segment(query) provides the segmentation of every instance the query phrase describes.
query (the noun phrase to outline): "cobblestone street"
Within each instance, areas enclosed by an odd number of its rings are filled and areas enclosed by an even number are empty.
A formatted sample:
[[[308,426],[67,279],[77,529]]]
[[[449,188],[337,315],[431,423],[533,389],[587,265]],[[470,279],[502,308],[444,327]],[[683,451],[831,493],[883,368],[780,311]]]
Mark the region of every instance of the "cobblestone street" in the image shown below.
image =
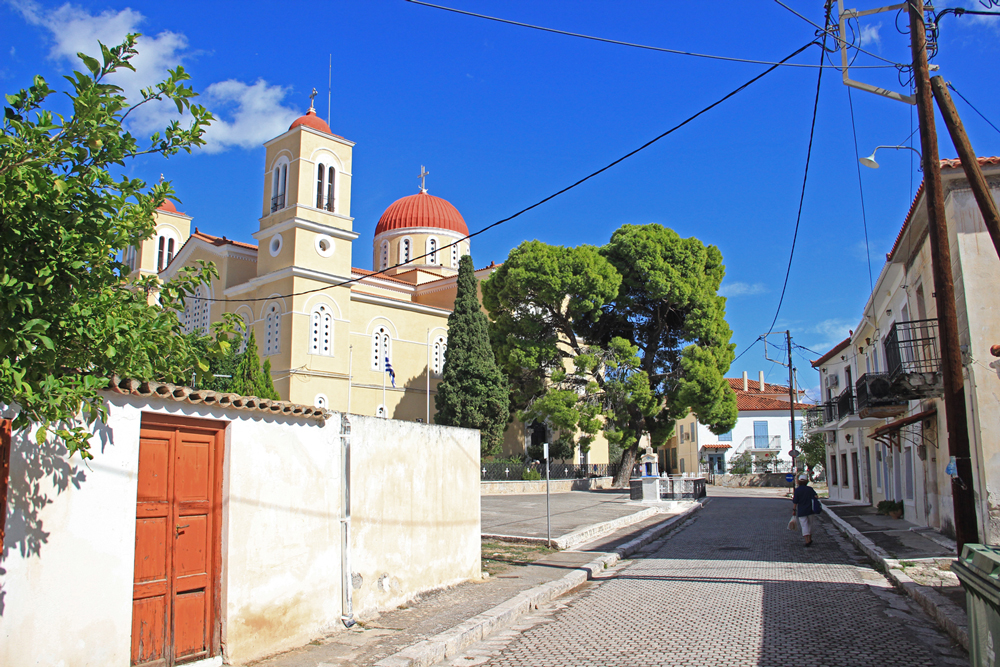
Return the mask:
[[[678,529],[595,581],[521,619],[515,627],[496,633],[446,663],[452,665],[543,666],[789,666],[921,666],[968,665],[968,657],[912,601],[895,591],[825,519],[816,526],[813,545],[805,549],[799,532],[786,529],[791,508],[788,500],[760,493],[723,491]]]

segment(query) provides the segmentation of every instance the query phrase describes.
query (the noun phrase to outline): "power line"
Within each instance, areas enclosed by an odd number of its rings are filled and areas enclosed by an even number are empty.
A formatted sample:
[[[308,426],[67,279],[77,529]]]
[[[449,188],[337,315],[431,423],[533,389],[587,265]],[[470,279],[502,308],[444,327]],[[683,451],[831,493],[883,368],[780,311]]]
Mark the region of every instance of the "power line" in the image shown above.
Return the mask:
[[[760,336],[748,346],[738,355],[734,359],[732,363],[734,363],[751,349],[759,342],[763,339],[763,336]]]
[[[575,188],[645,149],[681,128],[740,92],[778,68],[779,64],[775,64],[730,92],[644,144],[597,170],[558,191],[507,217],[492,223],[477,231],[439,248],[436,252],[442,252],[448,248],[482,234],[491,229],[514,219]],[[304,295],[351,284],[382,274],[401,265],[397,264],[365,275],[305,291],[259,298],[239,299],[219,299],[191,295],[186,297],[208,302],[216,301],[233,303],[262,301]],[[817,43],[812,40],[784,58],[781,62],[791,59]],[[408,260],[412,262],[430,256],[429,252]]]
[[[1000,134],[1000,130],[988,119],[959,92],[953,85],[950,81],[945,83],[952,90],[971,108],[988,124],[995,130]]]
[[[410,3],[473,17],[536,30],[623,46],[687,56],[743,63],[808,68],[827,68],[827,65],[817,65],[790,63],[739,58],[692,52],[628,42],[567,31],[481,14],[426,2],[419,0],[405,0]],[[892,64],[860,67],[866,69],[898,67],[899,65],[888,60],[880,58]],[[828,66],[834,69],[842,69],[837,66]]]
[[[818,106],[823,70],[821,69],[818,73],[815,97],[805,166],[798,210],[787,269],[781,293],[774,317],[768,331],[773,330],[782,306],[787,287],[793,260],[801,218],[812,150],[815,128],[818,112]],[[827,31],[824,31],[821,45],[821,63],[826,51],[825,44]],[[826,13],[826,23],[829,25],[831,7],[828,2]]]
[[[858,150],[858,145],[851,89],[847,87],[850,109],[856,161],[855,163],[858,175],[858,179],[863,222],[864,236],[866,251],[866,257],[868,268],[870,286],[870,290],[874,292],[872,270],[869,241],[867,228],[866,209],[864,199],[861,170],[860,156]]]
[[[859,66],[856,68],[891,67],[897,68],[904,67],[909,67],[909,65],[902,63],[897,63],[847,42],[842,36],[835,35],[829,27],[829,2],[827,9],[827,27],[825,28],[814,22],[810,19],[779,0],[773,0],[779,5],[805,21],[819,30],[823,32],[824,36],[828,35],[834,38],[838,43],[838,49],[840,45],[849,46],[860,52],[890,64],[885,66]]]
[[[815,354],[822,356],[823,353],[818,352],[807,347],[802,345],[794,344],[793,347],[802,349],[812,353]]]

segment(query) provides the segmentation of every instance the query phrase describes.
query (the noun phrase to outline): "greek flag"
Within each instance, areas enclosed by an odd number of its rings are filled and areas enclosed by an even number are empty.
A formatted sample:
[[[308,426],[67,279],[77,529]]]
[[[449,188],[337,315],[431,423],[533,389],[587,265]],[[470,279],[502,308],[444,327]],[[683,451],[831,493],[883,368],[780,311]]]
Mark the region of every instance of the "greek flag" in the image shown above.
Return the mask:
[[[393,387],[395,387],[395,373],[392,367],[388,357],[385,357],[385,372],[389,372],[390,379]]]

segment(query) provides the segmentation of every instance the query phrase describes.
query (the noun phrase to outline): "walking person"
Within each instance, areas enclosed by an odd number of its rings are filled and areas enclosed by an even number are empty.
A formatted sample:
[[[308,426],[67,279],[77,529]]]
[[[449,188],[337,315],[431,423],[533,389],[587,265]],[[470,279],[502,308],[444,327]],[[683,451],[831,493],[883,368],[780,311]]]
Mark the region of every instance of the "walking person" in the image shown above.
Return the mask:
[[[812,517],[815,513],[813,510],[813,500],[818,498],[816,491],[808,485],[808,477],[805,473],[798,476],[798,485],[794,491],[792,496],[793,508],[793,512],[792,516],[797,518],[807,548],[812,542],[811,530],[812,526]]]

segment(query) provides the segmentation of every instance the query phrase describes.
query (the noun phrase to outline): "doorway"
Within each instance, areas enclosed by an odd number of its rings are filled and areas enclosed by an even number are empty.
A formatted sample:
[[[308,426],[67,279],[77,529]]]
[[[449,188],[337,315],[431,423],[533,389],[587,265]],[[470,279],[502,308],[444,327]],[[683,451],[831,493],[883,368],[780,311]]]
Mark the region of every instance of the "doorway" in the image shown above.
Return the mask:
[[[857,451],[852,451],[851,454],[852,474],[852,478],[854,481],[853,496],[855,500],[861,500],[861,486],[859,474],[859,459]]]
[[[154,665],[167,667],[216,655],[220,652],[221,642],[219,603],[221,528],[221,489],[225,423],[219,422],[143,414],[140,433],[136,519],[131,655],[131,665]]]

